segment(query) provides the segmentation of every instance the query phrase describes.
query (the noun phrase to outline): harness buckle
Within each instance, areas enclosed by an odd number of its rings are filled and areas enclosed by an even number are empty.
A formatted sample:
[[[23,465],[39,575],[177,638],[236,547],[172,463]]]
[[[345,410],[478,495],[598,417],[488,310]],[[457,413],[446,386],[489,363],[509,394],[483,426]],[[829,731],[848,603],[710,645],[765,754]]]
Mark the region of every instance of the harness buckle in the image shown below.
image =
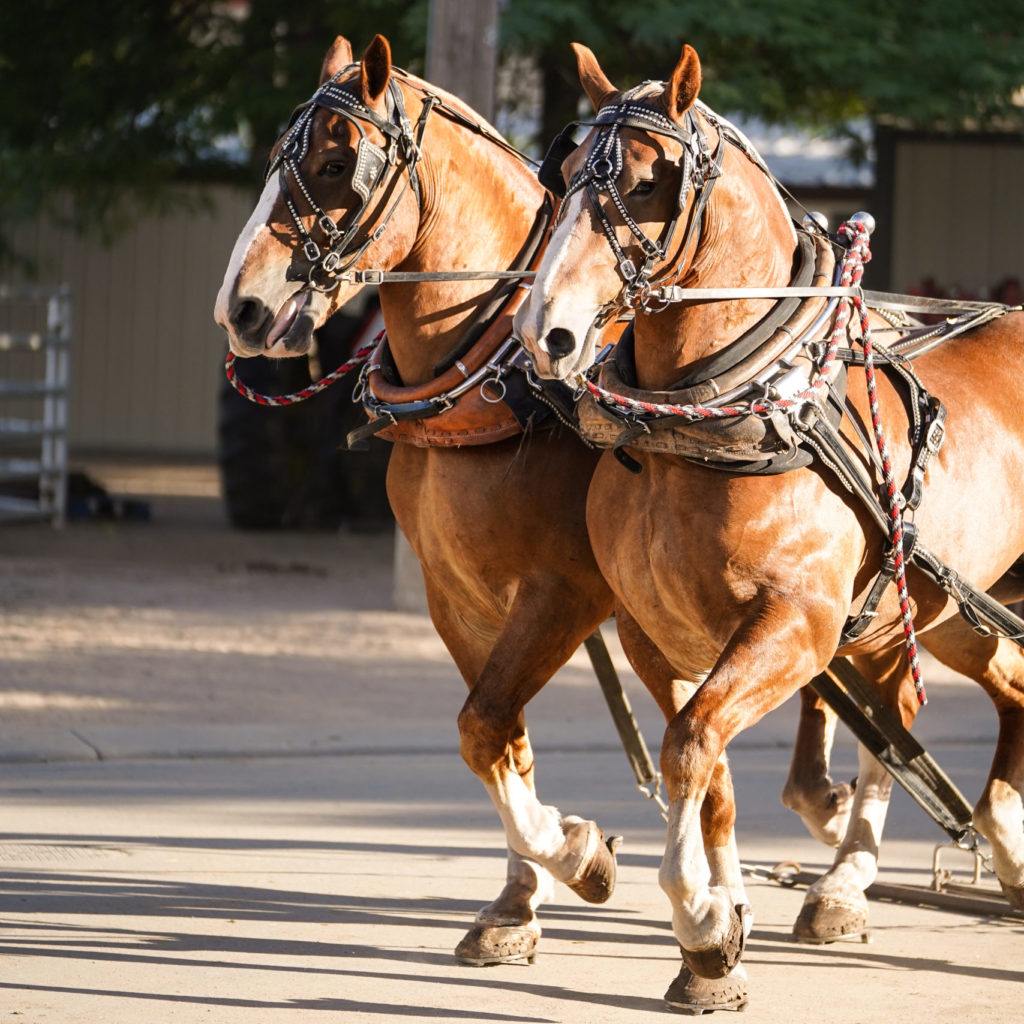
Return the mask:
[[[624,298],[627,305],[633,310],[647,310],[653,295],[649,282],[644,277],[626,285],[624,289]]]
[[[341,265],[341,255],[335,251],[329,251],[324,257],[322,263],[322,269],[328,274],[332,274]]]
[[[303,246],[304,256],[311,262],[315,262],[320,258],[321,252],[316,242],[312,239],[308,239]]]
[[[328,236],[332,244],[341,234],[336,223],[328,214],[324,213],[318,218],[318,223],[321,228]]]
[[[382,285],[385,271],[381,269],[374,268],[360,271],[354,272],[353,276],[356,282],[363,284],[376,285]]]

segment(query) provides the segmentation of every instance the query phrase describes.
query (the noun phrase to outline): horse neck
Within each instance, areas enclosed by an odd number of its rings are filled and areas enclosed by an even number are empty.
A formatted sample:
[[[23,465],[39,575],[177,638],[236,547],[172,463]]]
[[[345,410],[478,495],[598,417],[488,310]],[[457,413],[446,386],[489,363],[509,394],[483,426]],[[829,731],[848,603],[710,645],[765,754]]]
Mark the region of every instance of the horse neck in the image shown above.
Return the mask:
[[[723,171],[711,192],[693,259],[681,283],[687,287],[718,288],[780,286],[790,282],[797,240],[790,219],[770,179],[744,155],[727,144],[723,161]],[[635,331],[638,382],[642,387],[655,390],[668,388],[685,376],[700,369],[700,365],[752,327],[771,310],[774,300],[724,300],[673,306],[661,313],[637,315]]]
[[[393,269],[419,272],[507,269],[523,247],[544,197],[535,176],[513,155],[487,139],[434,112],[427,127],[419,170],[423,198],[419,227],[410,253]],[[380,290],[381,307],[396,367],[405,385],[423,384],[433,378],[435,365],[451,351],[495,291],[495,279],[464,282],[385,283]]]

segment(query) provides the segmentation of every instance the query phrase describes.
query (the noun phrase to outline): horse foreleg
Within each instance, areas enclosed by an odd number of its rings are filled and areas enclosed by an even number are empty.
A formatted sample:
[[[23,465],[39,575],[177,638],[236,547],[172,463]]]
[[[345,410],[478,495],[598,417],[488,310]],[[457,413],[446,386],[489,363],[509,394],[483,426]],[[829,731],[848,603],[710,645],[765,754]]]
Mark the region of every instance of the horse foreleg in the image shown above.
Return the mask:
[[[517,770],[514,738],[523,708],[555,671],[561,667],[602,617],[602,610],[589,605],[575,588],[571,592],[555,585],[545,592],[534,586],[523,590],[510,609],[507,622],[470,692],[459,716],[461,750],[466,763],[483,782],[500,815],[510,849],[527,863],[532,862],[591,902],[604,902],[611,895],[615,878],[614,842],[606,841],[595,823],[575,817],[561,815],[556,808],[541,804],[532,785],[532,775]],[[537,623],[557,623],[541,634]],[[516,862],[516,878],[520,877],[522,863]],[[535,920],[528,923],[539,934]]]
[[[838,720],[835,714],[809,685],[800,690],[800,714],[789,774],[781,798],[784,805],[799,815],[812,836],[830,847],[838,846],[848,827],[856,783],[834,783],[830,775],[830,756]]]
[[[731,777],[725,753],[716,762],[712,779],[702,807],[701,826],[711,885],[725,888],[733,905],[747,905],[734,829],[735,804]],[[651,693],[669,723],[674,718],[697,689],[698,683],[680,679],[664,656],[624,608],[616,607],[616,626],[623,648],[635,672]],[[684,958],[680,971],[665,993],[665,1001],[676,1010],[692,1014],[728,1009],[739,1010],[747,1006],[747,978],[744,966],[738,962],[723,978],[709,979],[696,975],[687,964]],[[744,922],[748,935],[753,916],[746,915]]]
[[[731,834],[732,815],[706,818],[702,813],[705,797],[712,789],[716,764],[730,739],[784,701],[825,664],[829,654],[816,649],[817,642],[826,632],[819,623],[812,625],[794,603],[769,597],[753,617],[736,631],[711,672],[666,731],[661,760],[670,800],[666,848],[658,878],[672,905],[672,924],[686,963],[695,974],[707,978],[723,977],[735,968],[742,956],[749,908],[734,902],[730,886],[715,882],[706,849],[723,848],[729,840],[723,829],[727,821]]]
[[[554,880],[549,872],[536,861],[524,857],[509,847],[507,861],[506,884],[497,898],[478,912],[474,924],[456,947],[455,956],[460,962],[476,966],[486,966],[525,960],[532,963],[541,932],[536,916],[537,908],[554,898]],[[508,747],[513,767],[529,788],[534,791],[534,767],[532,750],[525,725],[524,717],[521,713]]]
[[[575,650],[558,625],[540,626],[546,620],[530,617],[528,601],[518,598],[504,617],[469,618],[466,609],[475,610],[472,600],[453,601],[450,587],[439,584],[425,572],[425,585],[432,619],[470,690],[459,720],[463,755],[476,774],[492,777],[487,765],[496,765],[495,772],[507,778],[511,788],[524,790],[536,804],[533,757],[522,707]],[[545,866],[529,854],[529,848],[521,842],[513,843],[506,828],[508,854],[505,885],[498,897],[479,911],[472,926],[456,947],[455,955],[461,962],[477,966],[532,960],[541,932],[536,910],[554,896],[554,878]],[[593,596],[580,582],[573,600],[563,595],[562,605],[576,609],[581,622],[570,622],[567,632],[580,641],[609,611],[610,595],[596,587],[601,596]]]
[[[751,930],[753,919],[746,896],[735,834],[735,803],[731,777],[724,752],[715,764],[712,780],[701,807],[701,829],[704,851],[708,864],[708,883],[710,888],[726,891],[730,905],[737,909],[742,930],[738,940],[741,948]],[[693,1014],[716,1010],[743,1010],[747,1004],[747,975],[744,964],[723,962],[721,970],[712,955],[713,977],[708,977],[694,969],[697,965],[694,955],[681,946],[683,962],[678,974],[665,993],[665,1001],[675,1009]]]

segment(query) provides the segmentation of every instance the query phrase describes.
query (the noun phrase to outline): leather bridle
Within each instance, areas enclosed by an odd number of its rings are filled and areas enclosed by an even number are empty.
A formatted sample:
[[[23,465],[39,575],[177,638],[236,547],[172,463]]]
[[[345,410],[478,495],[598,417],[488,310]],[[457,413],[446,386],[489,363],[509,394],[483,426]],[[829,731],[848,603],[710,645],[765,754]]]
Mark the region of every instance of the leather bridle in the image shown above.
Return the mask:
[[[422,154],[420,146],[430,112],[441,100],[428,93],[415,126],[406,114],[402,92],[393,78],[388,81],[386,100],[387,118],[383,118],[338,81],[358,65],[348,65],[323,84],[311,98],[294,111],[286,135],[266,171],[266,180],[278,172],[281,191],[305,255],[310,264],[307,281],[312,289],[327,292],[341,284],[342,274],[356,263],[371,244],[381,238],[406,191],[411,188],[419,206],[422,192],[416,168]],[[300,171],[301,163],[309,153],[313,120],[318,109],[325,109],[348,120],[360,132],[351,184],[359,200],[344,230],[318,205]],[[383,185],[389,167],[397,167],[400,159],[404,162],[407,180],[378,223],[362,240],[356,240],[370,204]],[[315,218],[315,224],[327,241],[322,248],[306,228],[288,182],[289,174]],[[363,123],[373,126],[386,137],[386,151],[369,139]]]
[[[565,201],[584,189],[615,258],[624,283],[623,300],[630,307],[656,313],[660,307],[652,307],[652,277],[657,266],[668,261],[672,243],[692,188],[694,195],[676,267],[666,269],[657,284],[678,280],[682,273],[684,257],[699,226],[714,183],[721,172],[722,133],[713,153],[693,108],[688,110],[679,124],[662,110],[642,101],[640,94],[649,92],[652,83],[646,83],[600,109],[593,121],[573,121],[552,143],[539,173],[540,181],[563,200],[561,211],[565,211]],[[628,210],[616,183],[623,166],[621,129],[630,128],[672,139],[682,147],[680,184],[674,210],[657,240],[648,237]],[[565,185],[560,165],[577,148],[571,137],[578,125],[598,128],[582,166]],[[612,206],[639,246],[643,257],[639,266],[622,249],[609,215]]]

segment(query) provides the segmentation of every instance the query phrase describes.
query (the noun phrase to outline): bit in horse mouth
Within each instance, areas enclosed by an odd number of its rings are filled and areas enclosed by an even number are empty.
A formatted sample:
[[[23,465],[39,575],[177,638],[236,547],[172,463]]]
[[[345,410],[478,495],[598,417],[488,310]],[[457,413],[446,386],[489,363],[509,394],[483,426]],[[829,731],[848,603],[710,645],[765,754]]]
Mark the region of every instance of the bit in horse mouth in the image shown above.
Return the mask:
[[[309,291],[301,290],[288,299],[279,311],[267,333],[265,341],[265,347],[268,351],[274,347],[278,341],[285,337],[294,325],[300,313],[307,304],[309,299]]]

